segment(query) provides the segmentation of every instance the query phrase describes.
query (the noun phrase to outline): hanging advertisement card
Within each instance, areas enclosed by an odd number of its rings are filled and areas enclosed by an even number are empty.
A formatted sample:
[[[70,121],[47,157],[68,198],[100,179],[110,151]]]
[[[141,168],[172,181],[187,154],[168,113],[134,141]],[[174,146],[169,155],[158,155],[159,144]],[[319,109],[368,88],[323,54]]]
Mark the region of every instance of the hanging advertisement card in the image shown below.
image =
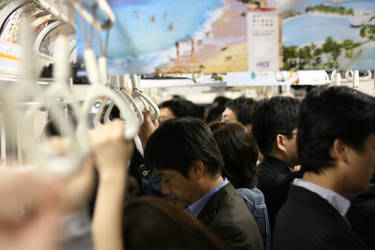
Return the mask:
[[[279,20],[278,11],[273,8],[258,8],[256,9],[249,9],[247,17],[248,50],[248,71],[262,72],[279,71]]]

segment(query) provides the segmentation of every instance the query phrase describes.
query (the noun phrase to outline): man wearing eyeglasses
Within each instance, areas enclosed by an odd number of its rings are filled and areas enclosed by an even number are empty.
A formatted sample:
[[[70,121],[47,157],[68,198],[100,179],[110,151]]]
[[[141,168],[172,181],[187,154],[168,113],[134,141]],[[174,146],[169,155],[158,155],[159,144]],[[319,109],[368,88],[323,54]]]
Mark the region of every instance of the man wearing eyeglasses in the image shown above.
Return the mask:
[[[258,187],[263,193],[268,211],[271,229],[273,227],[275,218],[278,211],[285,201],[289,190],[289,186],[291,182],[299,173],[293,170],[298,163],[298,158],[296,142],[297,134],[298,111],[300,102],[296,99],[291,97],[281,97],[279,96],[261,100],[256,106],[253,115],[253,121],[252,132],[256,140],[260,151],[264,156],[263,161],[258,165],[259,169],[258,176]]]

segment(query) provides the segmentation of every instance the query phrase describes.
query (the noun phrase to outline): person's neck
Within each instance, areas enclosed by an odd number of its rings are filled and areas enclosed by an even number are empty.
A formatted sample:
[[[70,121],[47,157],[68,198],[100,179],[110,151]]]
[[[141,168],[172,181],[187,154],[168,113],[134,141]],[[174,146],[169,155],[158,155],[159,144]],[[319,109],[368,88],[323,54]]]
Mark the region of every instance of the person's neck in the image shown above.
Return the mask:
[[[206,176],[208,177],[204,178],[204,181],[202,181],[201,190],[201,196],[205,195],[206,194],[214,188],[220,184],[224,181],[222,176],[220,175],[217,176],[213,178],[213,177]]]
[[[269,156],[279,160],[287,164],[288,166],[293,167],[294,167],[294,163],[290,163],[286,156],[285,155],[273,152],[274,153],[269,154]]]
[[[317,174],[313,172],[305,172],[302,178],[302,180],[307,181],[322,187],[325,188],[329,189],[343,196],[347,196],[349,194],[348,193],[342,185],[342,183],[340,182],[336,172],[335,171],[331,171],[331,169],[328,169],[321,172],[323,173]]]

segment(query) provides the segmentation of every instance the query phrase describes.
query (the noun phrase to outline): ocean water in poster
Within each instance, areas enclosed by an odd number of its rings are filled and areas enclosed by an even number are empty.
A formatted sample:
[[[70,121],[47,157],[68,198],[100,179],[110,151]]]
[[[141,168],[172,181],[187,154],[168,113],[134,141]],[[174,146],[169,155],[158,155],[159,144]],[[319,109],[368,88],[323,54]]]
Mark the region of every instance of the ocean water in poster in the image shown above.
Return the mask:
[[[109,68],[110,74],[115,75],[127,73],[153,73],[157,72],[166,73],[184,73],[201,71],[207,73],[219,73],[226,72],[247,71],[246,15],[247,5],[238,0],[111,0],[107,0],[117,17],[117,22],[110,31],[107,55],[109,59]],[[81,60],[85,46],[83,30],[77,14],[77,22],[78,55]],[[99,56],[100,51],[95,32],[91,35],[94,49]],[[80,0],[89,10],[93,0]],[[97,13],[98,20],[104,20],[102,11]],[[105,42],[105,32],[101,32],[101,38]],[[90,34],[90,30],[86,29],[86,34]]]
[[[283,23],[282,27],[283,31],[282,35],[283,43],[283,64],[285,70],[306,69],[353,69],[366,70],[375,68],[375,0],[305,0],[300,2],[296,7],[282,13]]]

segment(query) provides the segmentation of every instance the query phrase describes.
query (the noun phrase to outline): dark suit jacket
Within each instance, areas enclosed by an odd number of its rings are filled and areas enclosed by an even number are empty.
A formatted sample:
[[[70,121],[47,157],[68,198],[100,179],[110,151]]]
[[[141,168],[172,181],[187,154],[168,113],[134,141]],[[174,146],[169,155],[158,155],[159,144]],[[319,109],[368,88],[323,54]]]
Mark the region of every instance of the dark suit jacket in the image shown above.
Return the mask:
[[[367,249],[363,242],[359,239],[352,229],[349,224],[332,205],[318,195],[304,188],[292,185],[290,189],[290,192],[287,200],[278,213],[275,224],[273,235],[273,250],[351,250],[363,250]]]
[[[274,225],[275,218],[279,210],[287,198],[288,193],[290,184],[295,177],[301,177],[302,173],[298,172],[293,172],[289,169],[289,165],[277,159],[267,156],[265,156],[263,160],[259,165],[258,180],[258,188],[263,192],[268,212],[271,229],[273,229]]]
[[[365,192],[359,194],[353,198],[351,202],[351,206],[347,214],[347,216],[351,224],[353,229],[357,234],[360,239],[364,241],[371,250],[375,250],[375,235],[374,231],[375,223],[375,184],[371,184],[373,185]]]
[[[242,250],[263,249],[263,241],[255,221],[248,209],[243,199],[237,195],[232,185],[229,183],[212,196],[197,218],[205,224],[224,241],[231,250]]]

